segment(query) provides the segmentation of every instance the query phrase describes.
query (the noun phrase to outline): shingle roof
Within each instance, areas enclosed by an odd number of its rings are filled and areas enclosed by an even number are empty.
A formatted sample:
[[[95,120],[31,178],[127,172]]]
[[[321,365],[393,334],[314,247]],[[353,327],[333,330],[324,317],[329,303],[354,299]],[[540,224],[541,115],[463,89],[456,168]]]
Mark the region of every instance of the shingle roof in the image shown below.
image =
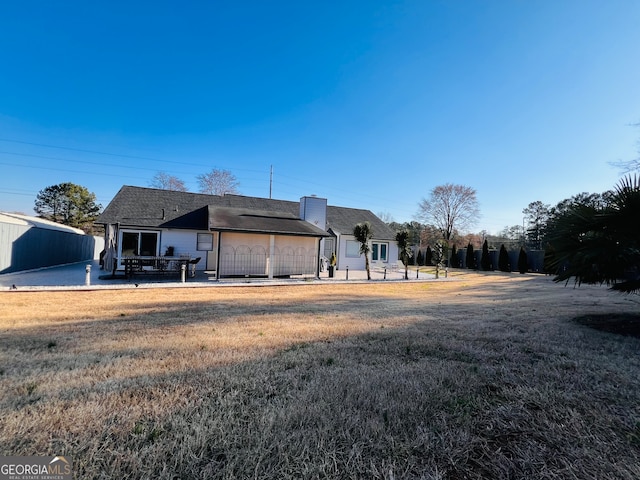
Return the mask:
[[[205,230],[209,229],[209,208],[224,207],[254,211],[269,212],[286,213],[298,219],[300,206],[298,202],[234,195],[221,196],[129,186],[123,186],[96,221],[103,224],[118,223],[124,226],[131,226],[192,229]],[[351,235],[357,223],[369,221],[376,239],[394,240],[395,232],[370,211],[345,207],[327,206],[327,228],[336,233]]]
[[[209,223],[212,229],[226,231],[277,234],[301,236],[331,236],[323,230],[310,223],[300,219],[296,216],[285,212],[262,211],[251,209],[224,207],[209,207]]]
[[[368,221],[370,223],[374,238],[380,240],[390,240],[395,241],[395,232],[386,224],[369,210],[356,209],[345,207],[327,206],[327,228],[337,233],[352,235],[356,224]]]
[[[96,223],[111,224],[119,223],[124,225],[148,227],[187,228],[204,230],[208,229],[208,212],[206,207],[216,201],[216,196],[174,191],[128,186],[123,186],[98,218]]]

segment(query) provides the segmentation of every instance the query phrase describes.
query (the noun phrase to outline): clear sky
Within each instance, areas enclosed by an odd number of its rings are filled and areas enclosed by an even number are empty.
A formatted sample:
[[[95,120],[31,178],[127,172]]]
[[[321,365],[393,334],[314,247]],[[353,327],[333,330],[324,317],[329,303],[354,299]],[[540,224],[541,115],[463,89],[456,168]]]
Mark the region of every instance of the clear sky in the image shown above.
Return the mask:
[[[312,193],[328,199],[329,204],[368,209],[402,222],[416,218],[419,202],[437,185],[456,182],[476,189],[482,216],[473,231],[499,232],[504,226],[522,224],[522,209],[535,200],[552,204],[581,192],[602,192],[615,186],[621,174],[607,162],[637,158],[640,115],[640,0],[589,0],[243,1],[24,1],[2,2],[0,16],[0,210],[32,214],[36,193],[48,186],[69,181],[87,187],[105,207],[123,184],[147,186],[159,170],[181,178],[191,191],[198,191],[196,176],[216,168],[230,170],[237,178],[243,195],[268,197],[273,166],[273,198],[295,200]]]

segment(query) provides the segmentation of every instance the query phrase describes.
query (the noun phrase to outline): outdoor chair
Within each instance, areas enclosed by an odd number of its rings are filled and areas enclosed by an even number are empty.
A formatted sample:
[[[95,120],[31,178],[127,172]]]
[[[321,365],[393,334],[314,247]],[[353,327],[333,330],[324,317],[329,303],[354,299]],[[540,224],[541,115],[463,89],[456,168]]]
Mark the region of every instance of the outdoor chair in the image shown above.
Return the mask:
[[[201,259],[201,257],[196,257],[196,258],[189,261],[190,269],[190,275],[193,279],[194,276],[195,278],[196,266],[199,262]]]

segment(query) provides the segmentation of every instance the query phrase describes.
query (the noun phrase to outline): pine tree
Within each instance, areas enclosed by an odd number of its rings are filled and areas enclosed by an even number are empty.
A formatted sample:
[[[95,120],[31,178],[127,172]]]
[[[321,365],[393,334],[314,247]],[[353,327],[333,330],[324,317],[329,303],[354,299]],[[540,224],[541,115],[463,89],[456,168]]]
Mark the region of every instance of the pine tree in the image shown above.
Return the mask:
[[[525,274],[528,270],[528,264],[527,255],[523,247],[521,247],[518,259],[518,269],[520,273],[521,274]]]
[[[498,266],[500,271],[506,272],[510,272],[511,270],[508,253],[504,245],[502,243],[499,254]]]
[[[451,259],[450,261],[451,267],[455,268],[459,268],[460,264],[457,248],[455,244],[452,246],[451,255]]]
[[[498,269],[502,272],[511,272],[511,265],[509,262],[509,254],[503,243],[500,247],[500,253],[498,256]]]
[[[433,253],[429,245],[427,248],[425,256],[425,265],[429,266],[432,265],[433,257]]]
[[[555,264],[556,262],[555,257],[555,253],[553,247],[548,243],[544,251],[543,264],[543,272],[546,274],[553,274],[557,273],[558,268]]]
[[[482,270],[487,271],[491,270],[492,268],[488,245],[488,241],[485,239],[484,243],[483,243],[481,259],[481,266]]]
[[[474,252],[473,247],[470,242],[469,243],[466,250],[466,268],[469,269],[474,269],[475,267],[475,263]]]
[[[101,205],[96,203],[96,196],[85,187],[68,182],[50,186],[40,191],[36,197],[34,210],[40,217],[48,220],[77,228],[82,228],[87,232],[91,231],[94,222],[98,216],[101,209]]]

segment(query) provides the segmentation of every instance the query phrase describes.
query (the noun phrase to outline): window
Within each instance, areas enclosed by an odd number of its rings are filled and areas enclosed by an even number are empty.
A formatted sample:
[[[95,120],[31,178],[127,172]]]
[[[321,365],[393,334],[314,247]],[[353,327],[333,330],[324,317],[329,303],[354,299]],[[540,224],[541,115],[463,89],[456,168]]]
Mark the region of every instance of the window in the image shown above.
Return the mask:
[[[213,251],[213,235],[211,234],[197,233],[197,251]]]
[[[360,243],[356,241],[348,240],[346,242],[346,257],[351,258],[356,258],[360,257]]]
[[[387,262],[388,261],[387,254],[387,246],[388,246],[385,242],[384,244],[380,244],[380,257],[383,262]]]
[[[158,232],[122,231],[121,252],[122,256],[153,256],[157,255],[158,249]]]
[[[324,241],[324,256],[328,259],[330,259],[332,255],[335,251],[335,239],[333,238],[326,238]]]
[[[372,243],[372,261],[377,261],[388,262],[388,243]]]

